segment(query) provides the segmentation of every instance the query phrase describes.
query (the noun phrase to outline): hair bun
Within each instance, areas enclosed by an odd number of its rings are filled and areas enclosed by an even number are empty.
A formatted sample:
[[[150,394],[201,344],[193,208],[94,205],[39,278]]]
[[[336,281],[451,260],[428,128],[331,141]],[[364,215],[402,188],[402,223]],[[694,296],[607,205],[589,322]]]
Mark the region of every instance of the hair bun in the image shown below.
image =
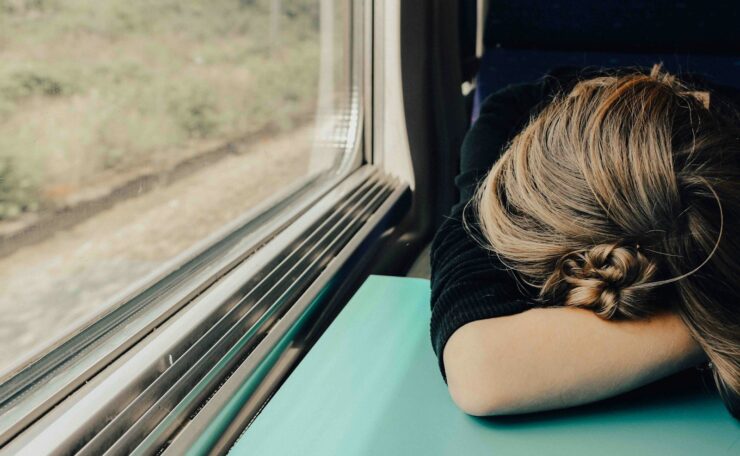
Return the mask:
[[[559,260],[553,273],[542,287],[542,295],[557,303],[591,309],[603,318],[609,319],[620,318],[632,319],[643,318],[649,315],[650,304],[649,297],[652,288],[639,286],[650,282],[656,273],[656,265],[636,248],[609,244],[599,244],[587,251],[568,254]]]

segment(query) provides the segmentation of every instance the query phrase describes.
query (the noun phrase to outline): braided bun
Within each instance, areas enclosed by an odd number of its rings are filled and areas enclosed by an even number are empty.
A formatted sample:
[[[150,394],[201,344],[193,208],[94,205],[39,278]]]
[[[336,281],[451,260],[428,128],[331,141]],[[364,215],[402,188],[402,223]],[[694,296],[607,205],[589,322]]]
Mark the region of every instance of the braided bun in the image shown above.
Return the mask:
[[[559,260],[552,275],[547,279],[542,288],[542,295],[562,304],[591,309],[604,319],[637,319],[646,317],[652,312],[646,304],[650,302],[649,295],[652,289],[643,285],[649,283],[656,274],[656,265],[637,249],[613,244],[599,244],[585,252],[568,254]]]

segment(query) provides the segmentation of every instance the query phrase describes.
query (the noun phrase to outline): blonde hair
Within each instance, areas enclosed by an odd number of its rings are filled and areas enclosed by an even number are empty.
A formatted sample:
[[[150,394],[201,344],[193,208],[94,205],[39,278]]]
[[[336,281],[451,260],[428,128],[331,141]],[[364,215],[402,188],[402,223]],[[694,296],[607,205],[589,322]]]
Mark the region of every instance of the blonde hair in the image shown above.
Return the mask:
[[[740,214],[740,132],[737,121],[708,108],[708,94],[694,92],[656,65],[651,72],[599,77],[579,82],[570,93],[559,95],[516,136],[480,186],[473,202],[485,242],[522,280],[537,288],[543,305],[567,305],[591,309],[604,319],[641,319],[668,308],[678,313],[709,357],[723,398],[733,414],[737,415],[740,380],[740,234],[737,224]]]

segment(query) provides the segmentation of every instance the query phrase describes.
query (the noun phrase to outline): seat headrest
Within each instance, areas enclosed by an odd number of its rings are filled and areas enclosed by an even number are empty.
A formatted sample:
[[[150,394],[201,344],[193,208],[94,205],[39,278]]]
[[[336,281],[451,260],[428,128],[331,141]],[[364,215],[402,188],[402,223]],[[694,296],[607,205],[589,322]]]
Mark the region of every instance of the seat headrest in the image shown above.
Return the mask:
[[[531,0],[501,1],[491,0],[486,25],[485,44],[489,48],[584,51],[633,52],[642,53],[667,52],[713,54],[737,54],[740,50],[740,35],[737,30],[740,19],[740,4],[734,1],[618,0],[602,0],[591,2],[579,0]]]

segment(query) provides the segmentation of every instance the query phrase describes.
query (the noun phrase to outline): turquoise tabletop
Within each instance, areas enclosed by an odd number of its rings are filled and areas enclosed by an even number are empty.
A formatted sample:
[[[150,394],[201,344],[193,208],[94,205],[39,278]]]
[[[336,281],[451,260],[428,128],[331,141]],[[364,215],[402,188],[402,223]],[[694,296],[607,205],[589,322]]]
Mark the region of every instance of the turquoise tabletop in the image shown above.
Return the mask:
[[[669,394],[640,394],[569,410],[516,417],[476,418],[465,415],[451,401],[439,372],[429,337],[429,281],[419,279],[371,276],[364,284],[231,450],[231,455],[322,455],[599,455],[740,455],[740,426],[730,417],[717,397],[701,388]]]

